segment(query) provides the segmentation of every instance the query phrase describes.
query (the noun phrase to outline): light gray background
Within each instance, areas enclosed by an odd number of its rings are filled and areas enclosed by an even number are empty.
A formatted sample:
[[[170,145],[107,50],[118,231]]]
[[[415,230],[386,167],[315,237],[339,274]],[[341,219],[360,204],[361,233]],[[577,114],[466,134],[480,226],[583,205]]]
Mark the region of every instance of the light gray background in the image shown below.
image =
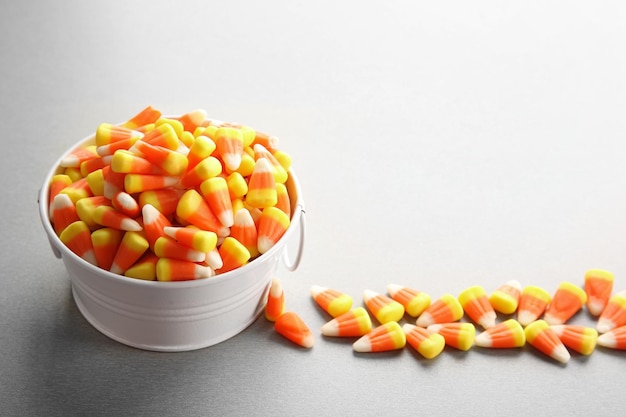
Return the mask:
[[[315,284],[344,290],[361,306],[364,288],[384,292],[387,283],[401,283],[429,293],[434,298],[480,283],[489,292],[511,278],[554,291],[561,280],[580,283],[587,268],[605,268],[616,274],[616,290],[626,289],[626,171],[624,142],[626,93],[626,6],[620,2],[402,2],[310,1],[250,2],[74,1],[39,2],[1,0],[0,5],[0,82],[2,281],[0,296],[0,415],[130,415],[490,415],[606,415],[623,413],[622,388],[626,382],[626,358],[623,353],[599,349],[589,357],[574,356],[562,367],[532,350],[497,352],[473,349],[465,353],[447,349],[436,360],[426,361],[409,348],[389,354],[363,355],[352,353],[350,340],[323,339],[318,330],[328,318],[311,300],[308,288]],[[121,122],[149,104],[171,114],[204,107],[213,118],[244,123],[279,136],[282,148],[291,154],[305,194],[307,229],[305,254],[299,271],[277,271],[285,287],[287,308],[298,312],[315,332],[316,344],[311,351],[297,348],[273,332],[272,325],[262,318],[241,334],[214,347],[186,353],[153,353],[126,347],[103,336],[83,319],[72,300],[66,271],[50,250],[38,217],[36,195],[50,166],[64,150],[104,122]],[[595,324],[584,311],[572,323]]]

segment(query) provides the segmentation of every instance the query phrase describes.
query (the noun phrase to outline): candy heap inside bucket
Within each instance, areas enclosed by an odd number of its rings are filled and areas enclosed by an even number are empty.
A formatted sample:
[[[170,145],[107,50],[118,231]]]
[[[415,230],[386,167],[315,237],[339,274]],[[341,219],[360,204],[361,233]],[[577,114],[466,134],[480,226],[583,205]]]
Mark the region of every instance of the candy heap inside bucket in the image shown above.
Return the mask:
[[[89,263],[114,273],[143,280],[178,281],[205,278],[231,271],[248,263],[270,250],[289,227],[292,210],[287,183],[292,158],[277,147],[278,139],[247,126],[210,120],[204,110],[195,110],[178,117],[165,117],[150,105],[121,125],[101,123],[92,138],[61,158],[59,166],[49,185],[49,218],[58,237],[71,251]]]

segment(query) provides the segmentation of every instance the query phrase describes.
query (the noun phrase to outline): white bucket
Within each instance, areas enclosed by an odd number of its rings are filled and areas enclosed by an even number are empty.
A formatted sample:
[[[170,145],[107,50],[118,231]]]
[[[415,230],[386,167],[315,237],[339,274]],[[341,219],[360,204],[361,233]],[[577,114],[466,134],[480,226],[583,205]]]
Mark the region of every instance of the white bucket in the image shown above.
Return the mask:
[[[126,345],[147,350],[176,352],[198,349],[214,345],[238,334],[255,321],[263,311],[271,282],[281,258],[286,268],[291,271],[297,268],[301,258],[305,231],[304,206],[298,181],[292,169],[286,184],[291,201],[292,213],[290,226],[279,241],[268,251],[248,264],[226,273],[200,280],[176,282],[145,281],[115,274],[90,264],[72,252],[57,236],[50,222],[48,205],[49,185],[52,177],[60,171],[59,166],[62,159],[76,147],[93,142],[93,134],[79,142],[58,159],[47,176],[38,196],[40,217],[54,254],[63,261],[70,277],[73,296],[79,311],[95,328],[107,336]],[[288,258],[287,245],[295,234],[299,235],[296,255],[293,261]]]

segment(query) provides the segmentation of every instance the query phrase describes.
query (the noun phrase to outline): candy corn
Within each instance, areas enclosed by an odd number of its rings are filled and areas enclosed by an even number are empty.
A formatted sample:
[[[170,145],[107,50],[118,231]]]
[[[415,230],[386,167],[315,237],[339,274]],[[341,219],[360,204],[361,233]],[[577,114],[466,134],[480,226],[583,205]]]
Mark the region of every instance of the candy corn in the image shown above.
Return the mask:
[[[64,157],[60,162],[60,167],[80,167],[81,163],[88,160],[93,159],[100,158],[96,150],[96,146],[92,145],[83,148],[79,148],[74,150]]]
[[[95,208],[92,218],[98,224],[106,227],[110,227],[121,230],[130,231],[138,231],[142,230],[142,226],[137,221],[109,206],[103,205]]]
[[[80,219],[75,205],[67,194],[57,194],[52,203],[52,219],[55,232],[59,235],[68,225]]]
[[[420,292],[414,289],[395,284],[389,284],[386,288],[388,293],[391,297],[393,299],[403,305],[406,313],[413,317],[417,317],[425,311],[430,306],[431,300],[430,296],[424,292]]]
[[[398,321],[404,316],[404,307],[396,301],[382,294],[377,293],[371,290],[365,290],[363,293],[363,299],[368,309],[381,324],[393,321]]]
[[[202,194],[209,205],[212,211],[220,221],[223,226],[228,227],[233,226],[234,218],[230,196],[226,179],[222,177],[214,177],[203,181],[200,187]]]
[[[179,243],[174,239],[168,236],[161,236],[155,241],[153,250],[156,255],[161,258],[166,258],[177,259],[192,262],[203,262],[206,256],[206,252],[201,252]]]
[[[498,288],[489,295],[489,301],[495,311],[505,314],[513,314],[517,310],[522,287],[519,282],[515,280],[511,280]]]
[[[270,321],[274,322],[284,313],[285,309],[285,305],[284,292],[282,284],[278,278],[274,277],[271,282],[266,304],[265,309],[265,318]]]
[[[150,204],[145,204],[142,209],[143,226],[146,238],[151,248],[153,249],[155,243],[158,238],[166,235],[163,228],[172,226],[172,223],[160,212],[156,208]]]
[[[520,296],[517,317],[518,322],[523,326],[525,326],[538,319],[543,315],[547,306],[551,302],[552,296],[545,290],[536,286],[526,286],[523,290]]]
[[[140,138],[144,136],[142,132],[135,131],[126,127],[113,125],[108,123],[102,123],[96,128],[95,141],[96,146],[100,146],[109,144],[115,142],[132,138]]]
[[[246,196],[246,200],[252,207],[261,208],[276,206],[278,199],[276,188],[276,182],[272,171],[272,167],[269,161],[265,158],[259,158],[255,164],[248,185],[248,192]]]
[[[244,245],[250,254],[251,258],[256,258],[259,254],[257,245],[258,237],[256,226],[250,213],[246,208],[242,208],[237,210],[234,216],[233,224],[230,230],[230,235]]]
[[[258,251],[262,254],[270,250],[278,241],[286,231],[290,223],[289,217],[281,210],[275,207],[268,207],[263,210],[259,220],[257,245]]]
[[[86,261],[94,265],[97,265],[97,260],[93,249],[93,245],[91,239],[91,234],[89,228],[85,222],[80,220],[72,223],[66,227],[59,235],[60,240],[74,253]]]
[[[119,150],[112,155],[110,166],[113,171],[117,173],[128,173],[147,174],[162,175],[166,172],[156,165],[146,159],[129,151]]]
[[[275,320],[274,327],[275,331],[292,342],[305,348],[311,348],[314,344],[314,338],[312,333],[307,325],[297,313],[289,311],[284,313]]]
[[[176,213],[179,218],[204,230],[215,232],[219,236],[227,236],[229,232],[221,223],[212,211],[208,204],[200,194],[194,189],[189,189],[181,196],[176,209]]]
[[[622,291],[617,293],[610,298],[605,308],[598,319],[596,327],[599,333],[604,333],[621,326],[626,325],[626,291]]]
[[[288,215],[291,215],[291,203],[288,191],[285,185],[281,183],[276,183],[277,201],[275,206]]]
[[[427,327],[427,330],[440,334],[445,339],[445,344],[459,350],[466,351],[470,349],[473,346],[476,332],[474,325],[471,323],[451,322],[453,323],[444,323],[434,324]]]
[[[311,295],[316,303],[325,311],[333,317],[336,317],[345,313],[351,309],[353,301],[351,296],[350,296],[337,290],[321,286],[315,285],[310,288]]]
[[[100,227],[93,218],[93,214],[96,208],[103,205],[111,206],[111,201],[103,196],[93,196],[91,197],[83,198],[79,200],[76,204],[76,211],[80,220],[84,221],[90,229],[94,229]]]
[[[590,313],[595,316],[599,316],[606,306],[611,296],[613,288],[614,277],[613,274],[607,271],[596,269],[586,271],[584,279],[584,289],[587,295],[587,308]]]
[[[193,227],[177,227],[167,226],[163,228],[163,232],[170,237],[182,244],[197,251],[207,253],[215,248],[217,244],[217,235],[213,232],[206,231]]]
[[[111,201],[113,207],[130,218],[134,218],[138,217],[141,212],[141,209],[136,199],[129,194],[125,192],[119,192],[114,195]]]
[[[260,158],[264,158],[271,164],[272,170],[274,177],[276,183],[285,183],[288,177],[288,173],[275,157],[264,146],[260,144],[256,144],[253,146],[254,154],[254,159],[258,161]]]
[[[491,305],[484,289],[480,286],[473,286],[461,292],[458,299],[464,311],[469,317],[473,321],[486,329],[495,326],[497,316],[495,311]]]
[[[92,196],[93,193],[86,178],[81,178],[61,190],[60,193],[67,194],[70,198],[75,205],[80,199]]]
[[[165,258],[159,258],[156,265],[156,276],[158,281],[182,281],[206,278],[213,276],[214,272],[210,267],[201,265],[197,263],[181,260]]]
[[[92,232],[91,237],[92,243],[98,266],[103,269],[108,270],[110,269],[124,234],[124,232],[120,230],[112,228],[102,228]]]
[[[205,180],[216,177],[222,172],[222,167],[220,161],[216,158],[209,156],[201,161],[196,165],[185,173],[180,181],[180,185],[185,188],[194,187],[200,184]]]
[[[562,324],[568,320],[584,306],[587,300],[587,296],[583,289],[576,285],[568,282],[562,282],[552,297],[552,300],[545,311],[544,318],[549,325]]]
[[[333,337],[359,337],[369,333],[372,329],[372,324],[371,319],[367,311],[362,307],[358,307],[336,316],[322,326],[321,331],[323,335]]]
[[[460,320],[464,314],[463,309],[457,298],[449,294],[445,294],[431,304],[418,318],[416,322],[417,325],[423,327],[427,327],[433,324],[453,322]]]
[[[156,190],[174,186],[178,183],[179,179],[175,176],[154,175],[146,174],[126,174],[122,177],[124,178],[123,186],[123,190],[130,194],[138,193],[146,191]],[[112,191],[113,195],[118,191],[123,191],[120,189],[118,190]]]
[[[427,359],[431,359],[439,355],[443,350],[445,346],[445,339],[442,335],[421,327],[407,323],[402,326],[402,328],[405,334],[407,343]]]
[[[594,329],[589,327],[573,325],[555,325],[551,327],[565,346],[583,355],[590,355],[594,350],[596,346],[598,337],[598,332]]]
[[[600,346],[612,349],[621,350],[626,350],[626,325],[619,327],[615,328],[599,336],[596,343]]]
[[[406,344],[406,337],[404,332],[400,326],[396,321],[389,321],[375,328],[363,336],[353,343],[353,350],[357,352],[381,352],[402,349]]]
[[[175,213],[179,199],[182,194],[181,190],[169,188],[155,190],[140,192],[138,201],[141,208],[147,204],[151,205],[164,216],[168,216]]]
[[[232,237],[229,236],[224,239],[218,250],[223,263],[222,267],[218,270],[221,273],[227,272],[246,264],[250,258],[250,253],[241,243]]]
[[[545,320],[538,320],[526,326],[525,331],[526,341],[535,348],[544,354],[561,363],[566,363],[570,360],[570,355],[567,349],[558,336]]]
[[[179,176],[184,174],[187,168],[188,162],[186,156],[174,150],[169,149],[162,146],[156,146],[144,141],[138,141],[133,145],[143,157],[163,170],[168,176]]]
[[[149,246],[148,241],[141,232],[129,231],[124,233],[124,235],[118,248],[111,266],[110,271],[118,274],[122,274],[129,268],[145,253]]]
[[[188,170],[194,167],[203,160],[208,157],[212,154],[216,147],[216,146],[212,139],[206,136],[201,135],[196,137],[190,147],[189,152],[187,156],[188,162]]]
[[[151,106],[147,106],[138,113],[124,123],[123,126],[128,128],[133,129],[153,123],[161,116],[161,112]]]
[[[159,259],[156,255],[151,252],[146,252],[142,257],[129,268],[123,274],[128,277],[150,281],[156,280],[156,266]]]
[[[243,137],[242,132],[238,129],[230,127],[219,127],[215,133],[215,137],[216,149],[228,170],[234,171],[238,169],[242,159],[243,147]]]
[[[521,347],[525,344],[526,340],[524,329],[520,323],[512,318],[487,329],[476,336],[474,341],[476,346],[488,348],[514,348]]]

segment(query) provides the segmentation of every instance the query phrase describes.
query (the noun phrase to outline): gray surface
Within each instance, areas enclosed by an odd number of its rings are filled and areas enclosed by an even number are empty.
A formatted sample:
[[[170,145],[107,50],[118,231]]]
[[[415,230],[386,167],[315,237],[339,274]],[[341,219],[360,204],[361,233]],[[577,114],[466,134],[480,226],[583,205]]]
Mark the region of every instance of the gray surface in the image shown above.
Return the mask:
[[[499,2],[428,4],[424,2],[219,2],[0,2],[0,128],[4,141],[0,168],[3,289],[0,293],[0,415],[21,415],[606,415],[623,413],[620,388],[626,381],[624,354],[600,349],[587,358],[575,355],[567,366],[560,366],[527,348],[510,353],[473,349],[463,354],[448,348],[437,360],[427,361],[411,350],[377,355],[353,354],[350,341],[322,339],[318,329],[328,319],[309,298],[310,285],[326,285],[348,292],[359,305],[364,288],[382,292],[390,281],[416,287],[436,298],[446,292],[456,294],[469,285],[480,284],[490,291],[511,278],[554,291],[562,279],[580,283],[587,268],[601,267],[616,273],[616,290],[626,289],[626,214],[624,144],[626,92],[625,11],[624,3],[541,2],[506,4]],[[72,300],[65,268],[52,254],[38,219],[36,194],[50,165],[60,153],[104,121],[119,122],[149,104],[171,114],[204,107],[213,118],[243,122],[281,137],[282,148],[291,154],[305,193],[308,232],[302,267],[294,273],[279,270],[287,295],[287,308],[299,312],[316,334],[316,345],[309,351],[297,348],[276,335],[263,318],[241,334],[209,349],[167,355],[128,348],[103,336],[83,319]],[[571,322],[594,325],[585,311]]]

